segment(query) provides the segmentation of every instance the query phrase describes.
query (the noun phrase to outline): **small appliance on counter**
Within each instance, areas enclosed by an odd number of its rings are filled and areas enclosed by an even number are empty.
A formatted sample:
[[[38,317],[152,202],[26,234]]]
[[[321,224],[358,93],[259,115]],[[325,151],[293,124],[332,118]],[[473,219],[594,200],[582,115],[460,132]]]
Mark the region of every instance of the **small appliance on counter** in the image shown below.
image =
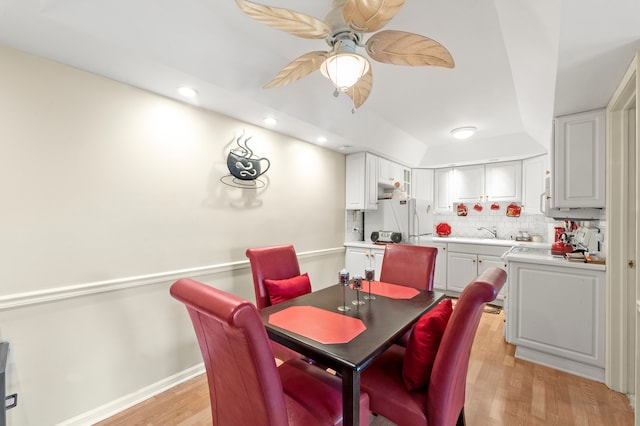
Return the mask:
[[[400,243],[402,240],[402,234],[398,232],[388,231],[373,231],[370,237],[372,242],[377,243]]]
[[[573,239],[573,244],[577,250],[583,250],[589,253],[599,252],[601,251],[600,244],[602,237],[598,228],[588,228],[583,226],[577,229],[574,234]]]

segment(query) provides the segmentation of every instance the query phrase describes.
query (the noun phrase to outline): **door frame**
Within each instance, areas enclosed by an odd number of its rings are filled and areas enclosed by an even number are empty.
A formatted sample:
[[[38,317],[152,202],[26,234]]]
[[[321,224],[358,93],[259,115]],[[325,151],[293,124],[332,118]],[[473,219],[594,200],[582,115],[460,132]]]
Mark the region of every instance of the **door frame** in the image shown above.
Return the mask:
[[[638,253],[638,226],[634,235],[629,235],[626,225],[632,219],[637,224],[639,219],[638,202],[640,196],[636,187],[635,200],[628,198],[629,179],[637,180],[638,161],[636,148],[635,169],[634,176],[630,176],[628,152],[630,144],[638,145],[638,91],[640,87],[638,76],[639,55],[637,53],[613,95],[607,107],[606,170],[606,206],[606,222],[608,230],[606,237],[607,267],[606,353],[605,384],[612,389],[627,394],[633,404],[638,394],[636,390],[638,383],[636,376],[640,369],[637,345],[638,337],[636,298],[639,293],[637,288],[639,275],[637,266],[634,274],[629,274],[628,263],[634,255]],[[635,253],[628,249],[630,243],[635,247]]]

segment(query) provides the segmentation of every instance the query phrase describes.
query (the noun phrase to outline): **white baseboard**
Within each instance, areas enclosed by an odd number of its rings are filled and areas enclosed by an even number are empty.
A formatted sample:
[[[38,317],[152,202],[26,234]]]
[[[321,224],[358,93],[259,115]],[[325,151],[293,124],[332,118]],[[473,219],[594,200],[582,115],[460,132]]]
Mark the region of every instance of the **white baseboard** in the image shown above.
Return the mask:
[[[60,423],[56,426],[84,426],[97,423],[121,412],[133,406],[201,374],[205,373],[205,368],[203,363],[197,365],[172,376],[166,378],[137,391],[80,415]]]

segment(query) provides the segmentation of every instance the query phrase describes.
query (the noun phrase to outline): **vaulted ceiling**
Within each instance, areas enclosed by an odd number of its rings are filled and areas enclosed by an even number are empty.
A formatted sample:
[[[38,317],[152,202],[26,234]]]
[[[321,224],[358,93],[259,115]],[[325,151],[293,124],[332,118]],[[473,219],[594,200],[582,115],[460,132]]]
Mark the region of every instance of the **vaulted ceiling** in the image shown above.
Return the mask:
[[[277,118],[276,131],[332,149],[348,146],[343,152],[368,150],[411,166],[431,166],[528,157],[549,150],[554,116],[604,107],[636,51],[640,50],[640,3],[636,0],[599,1],[595,0],[408,0],[385,28],[406,31],[433,38],[448,48],[455,61],[455,68],[397,66],[372,61],[374,87],[368,100],[353,113],[351,100],[343,94],[335,98],[332,84],[319,71],[282,88],[262,89],[280,69],[297,57],[312,50],[329,50],[325,41],[302,39],[259,23],[242,12],[233,0],[0,0],[0,43],[176,99],[183,100],[263,127],[266,115]],[[270,6],[287,8],[323,19],[331,8],[331,1],[262,0]],[[449,131],[460,126],[475,126],[479,131],[469,140],[455,141]],[[182,85],[193,86],[199,93],[195,100],[186,101],[175,90]],[[327,142],[316,142],[317,136],[326,136]]]

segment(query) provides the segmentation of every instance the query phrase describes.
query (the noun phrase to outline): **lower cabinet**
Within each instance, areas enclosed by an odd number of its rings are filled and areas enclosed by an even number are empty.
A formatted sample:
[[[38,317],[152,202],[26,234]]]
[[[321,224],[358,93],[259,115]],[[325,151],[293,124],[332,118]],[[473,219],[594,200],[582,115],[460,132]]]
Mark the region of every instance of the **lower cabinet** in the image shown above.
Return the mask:
[[[605,272],[602,270],[509,261],[509,294],[507,316],[505,325],[508,342],[516,345],[516,357],[602,382],[604,381],[605,352]]]
[[[436,262],[434,274],[434,289],[441,291],[446,291],[447,285],[447,245],[445,244],[432,243],[431,246],[438,248],[438,253],[436,257]]]
[[[365,269],[374,268],[375,272],[375,280],[379,280],[384,254],[384,247],[376,248],[352,247],[346,247],[345,260],[345,269],[349,272],[351,277],[359,275],[364,277]]]
[[[508,250],[508,247],[494,246],[488,246],[469,244],[456,244],[450,243],[448,245],[446,287],[448,291],[461,293],[467,285],[473,281],[480,273],[491,267],[497,267],[507,271],[507,265],[505,261],[501,259],[501,255]],[[507,283],[506,282],[493,304],[502,305],[507,291]]]

